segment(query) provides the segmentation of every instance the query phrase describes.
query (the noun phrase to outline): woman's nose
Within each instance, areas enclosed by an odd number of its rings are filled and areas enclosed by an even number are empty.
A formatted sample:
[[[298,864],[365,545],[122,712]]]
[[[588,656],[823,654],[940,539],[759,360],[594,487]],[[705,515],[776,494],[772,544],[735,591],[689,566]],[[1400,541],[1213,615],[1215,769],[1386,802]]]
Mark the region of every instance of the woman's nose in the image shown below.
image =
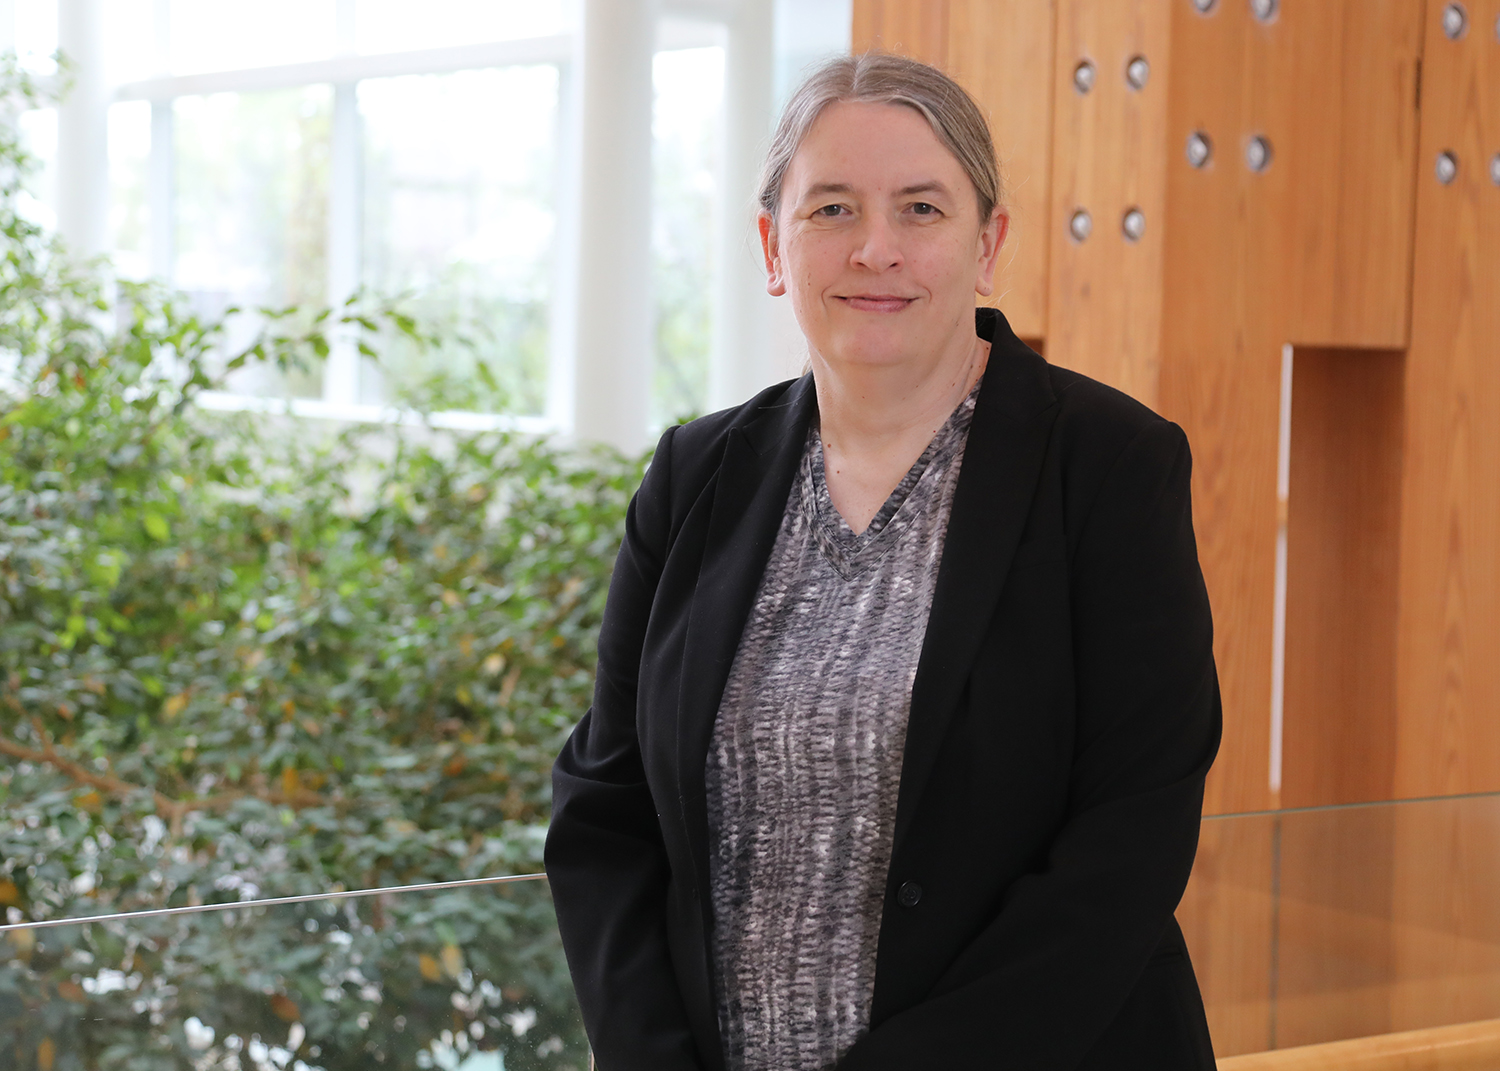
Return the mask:
[[[899,266],[902,261],[902,253],[897,235],[889,220],[882,215],[877,214],[866,217],[861,223],[857,232],[857,244],[851,256],[851,264],[877,272],[883,272]]]

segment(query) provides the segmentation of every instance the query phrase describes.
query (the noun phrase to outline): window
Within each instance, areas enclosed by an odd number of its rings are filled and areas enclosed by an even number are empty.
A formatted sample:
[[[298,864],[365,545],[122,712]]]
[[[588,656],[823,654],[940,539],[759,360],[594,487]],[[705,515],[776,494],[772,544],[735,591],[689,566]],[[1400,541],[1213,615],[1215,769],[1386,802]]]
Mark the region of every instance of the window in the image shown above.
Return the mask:
[[[720,156],[719,133],[724,71],[724,48],[715,46],[658,51],[654,64],[653,238],[655,337],[651,416],[655,425],[706,411],[711,330],[716,194],[715,178]]]
[[[557,161],[559,69],[553,64],[367,80],[359,84],[358,104],[364,142],[362,282],[376,293],[413,293],[420,317],[468,339],[424,355],[394,339],[383,347],[384,367],[361,369],[361,401],[386,401],[400,388],[425,390],[446,408],[507,411],[538,415],[545,411]]]
[[[394,338],[381,341],[379,366],[358,356],[346,340],[321,367],[286,375],[263,369],[238,372],[215,404],[242,405],[258,397],[293,399],[293,412],[370,419],[407,400],[538,429],[568,424],[558,395],[590,388],[558,371],[569,363],[577,264],[567,219],[577,157],[577,29],[585,0],[430,0],[419,11],[396,0],[270,0],[250,7],[207,0],[112,0],[95,8],[103,22],[92,73],[102,70],[108,94],[108,228],[103,243],[123,278],[163,277],[211,317],[228,307],[339,303],[358,290],[398,296],[448,340],[432,350]],[[706,410],[713,353],[714,283],[726,242],[720,178],[728,33],[714,4],[666,0],[655,59],[652,243],[647,267],[655,308],[649,423],[658,424]],[[846,43],[849,0],[761,0],[775,10],[777,95],[809,60]],[[45,225],[58,223],[57,111],[48,107],[22,115],[19,125],[44,165],[33,180],[30,210]],[[59,0],[14,4],[14,29],[0,24],[0,49],[12,36],[24,63],[45,74],[59,42]],[[79,42],[77,27],[62,27],[63,40]]]

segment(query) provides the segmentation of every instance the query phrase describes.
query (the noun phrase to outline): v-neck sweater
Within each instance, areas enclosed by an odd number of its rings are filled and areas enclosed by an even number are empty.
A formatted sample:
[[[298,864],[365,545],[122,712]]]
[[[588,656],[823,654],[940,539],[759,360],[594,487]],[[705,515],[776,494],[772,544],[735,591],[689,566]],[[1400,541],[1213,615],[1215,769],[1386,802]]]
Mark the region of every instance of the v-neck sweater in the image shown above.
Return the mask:
[[[816,422],[811,429],[781,524],[733,662],[714,727],[706,771],[715,993],[728,1071],[815,1071],[830,1067],[868,1028],[910,701],[961,463],[979,388],[976,383],[863,532],[855,534],[833,507],[825,479],[822,443]]]

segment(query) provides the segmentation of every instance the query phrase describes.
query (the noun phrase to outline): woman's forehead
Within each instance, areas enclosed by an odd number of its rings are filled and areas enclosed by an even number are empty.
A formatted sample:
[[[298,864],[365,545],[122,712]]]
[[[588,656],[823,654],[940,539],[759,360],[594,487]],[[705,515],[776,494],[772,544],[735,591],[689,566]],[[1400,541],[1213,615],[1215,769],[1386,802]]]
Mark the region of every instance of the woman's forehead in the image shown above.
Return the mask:
[[[793,157],[787,173],[788,192],[795,197],[829,193],[858,192],[876,187],[891,192],[956,192],[970,185],[959,161],[939,139],[921,113],[906,105],[868,102],[841,102],[829,105],[810,128]]]

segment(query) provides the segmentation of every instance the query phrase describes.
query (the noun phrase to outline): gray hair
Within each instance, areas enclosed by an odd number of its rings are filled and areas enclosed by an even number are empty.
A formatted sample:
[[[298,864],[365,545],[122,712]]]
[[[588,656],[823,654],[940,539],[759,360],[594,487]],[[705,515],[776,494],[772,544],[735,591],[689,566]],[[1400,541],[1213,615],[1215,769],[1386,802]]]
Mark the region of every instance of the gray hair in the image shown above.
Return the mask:
[[[945,147],[955,156],[970,180],[978,201],[981,226],[1003,201],[1003,189],[990,130],[978,105],[960,85],[935,67],[901,56],[878,51],[836,58],[816,68],[792,95],[784,110],[763,165],[758,188],[758,204],[774,220],[779,211],[785,175],[798,148],[824,109],[835,103],[852,102],[902,104],[920,112]]]

